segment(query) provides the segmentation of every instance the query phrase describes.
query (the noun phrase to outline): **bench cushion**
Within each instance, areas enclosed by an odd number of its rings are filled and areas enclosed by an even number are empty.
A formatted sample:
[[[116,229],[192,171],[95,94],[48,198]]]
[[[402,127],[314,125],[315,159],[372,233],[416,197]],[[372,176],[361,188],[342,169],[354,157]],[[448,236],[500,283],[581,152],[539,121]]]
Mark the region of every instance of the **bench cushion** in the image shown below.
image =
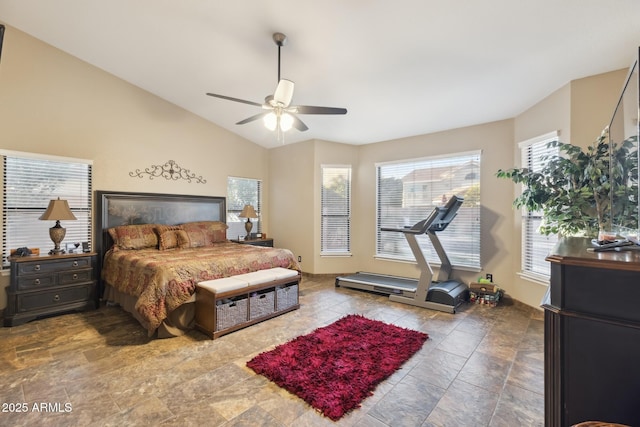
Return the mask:
[[[237,290],[250,286],[264,284],[273,281],[289,278],[293,278],[298,276],[298,271],[279,267],[269,269],[261,270],[223,278],[200,282],[197,285],[209,290],[214,293],[219,293]]]
[[[293,278],[298,276],[298,271],[285,268],[281,267],[277,267],[269,270],[270,271],[277,276],[274,280],[278,280],[288,278]]]
[[[240,289],[248,287],[249,285],[248,281],[240,278],[241,274],[240,276],[234,276],[216,279],[207,281],[199,282],[197,286],[207,289],[214,293],[219,293],[231,291]]]

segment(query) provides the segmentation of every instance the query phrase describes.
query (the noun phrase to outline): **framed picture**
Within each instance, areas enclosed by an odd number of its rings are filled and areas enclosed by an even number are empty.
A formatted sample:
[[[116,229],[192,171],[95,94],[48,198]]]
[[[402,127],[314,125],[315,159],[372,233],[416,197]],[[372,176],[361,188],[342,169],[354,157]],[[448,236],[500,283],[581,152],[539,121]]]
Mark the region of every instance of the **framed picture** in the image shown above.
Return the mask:
[[[81,253],[82,251],[82,249],[79,243],[66,243],[66,247],[65,248],[67,253]]]

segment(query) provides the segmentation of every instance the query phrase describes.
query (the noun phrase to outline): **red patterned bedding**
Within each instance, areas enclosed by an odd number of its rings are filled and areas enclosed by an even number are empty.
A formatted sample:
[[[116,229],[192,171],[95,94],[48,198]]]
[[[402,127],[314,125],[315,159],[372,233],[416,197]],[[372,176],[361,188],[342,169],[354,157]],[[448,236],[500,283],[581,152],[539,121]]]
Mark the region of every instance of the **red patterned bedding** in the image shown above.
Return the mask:
[[[108,251],[104,259],[101,275],[104,281],[120,292],[137,297],[135,308],[137,312],[148,324],[148,331],[151,335],[174,309],[192,298],[197,282],[230,276],[268,268],[279,267],[301,270],[292,253],[289,249],[261,247],[225,242],[204,247],[166,250],[162,251],[154,248],[131,250]]]

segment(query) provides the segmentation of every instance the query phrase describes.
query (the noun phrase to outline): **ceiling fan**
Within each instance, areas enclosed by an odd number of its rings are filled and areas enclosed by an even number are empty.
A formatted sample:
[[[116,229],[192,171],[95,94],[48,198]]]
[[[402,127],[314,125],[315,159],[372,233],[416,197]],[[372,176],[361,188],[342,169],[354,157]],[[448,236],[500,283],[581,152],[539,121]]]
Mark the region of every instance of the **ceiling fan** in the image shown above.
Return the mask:
[[[295,114],[345,115],[348,111],[344,108],[297,105],[290,105],[293,97],[294,87],[294,82],[286,79],[281,79],[280,72],[281,47],[287,43],[287,36],[278,32],[273,34],[272,38],[278,47],[278,83],[274,94],[266,96],[264,104],[223,95],[211,93],[206,94],[210,96],[241,103],[261,107],[264,111],[247,118],[236,123],[238,125],[249,123],[262,118],[267,128],[271,130],[277,130],[279,134],[288,131],[292,126],[300,131],[305,131],[309,128]]]

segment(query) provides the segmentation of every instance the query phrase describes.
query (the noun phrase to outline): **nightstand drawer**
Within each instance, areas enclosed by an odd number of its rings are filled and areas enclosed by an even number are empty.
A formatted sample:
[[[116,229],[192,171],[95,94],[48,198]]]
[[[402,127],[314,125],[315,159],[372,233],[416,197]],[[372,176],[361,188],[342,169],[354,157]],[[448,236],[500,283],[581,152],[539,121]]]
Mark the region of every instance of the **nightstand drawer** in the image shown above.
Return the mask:
[[[17,286],[18,290],[27,290],[41,288],[50,287],[57,284],[56,275],[50,275],[41,275],[19,276],[17,279]]]
[[[251,240],[251,241],[247,243],[254,246],[256,246],[273,247],[273,239],[265,239],[261,240]]]
[[[75,258],[52,261],[32,261],[19,263],[17,273],[18,275],[40,273],[46,273],[58,271],[85,268],[91,268],[91,258],[87,257],[83,258]]]
[[[58,284],[62,285],[69,284],[78,284],[92,280],[92,269],[84,269],[86,270],[68,271],[58,274]]]
[[[49,291],[28,293],[20,294],[16,296],[17,307],[17,313],[40,309],[60,306],[77,302],[89,301],[91,298],[91,286],[75,286],[77,287],[62,288]]]

